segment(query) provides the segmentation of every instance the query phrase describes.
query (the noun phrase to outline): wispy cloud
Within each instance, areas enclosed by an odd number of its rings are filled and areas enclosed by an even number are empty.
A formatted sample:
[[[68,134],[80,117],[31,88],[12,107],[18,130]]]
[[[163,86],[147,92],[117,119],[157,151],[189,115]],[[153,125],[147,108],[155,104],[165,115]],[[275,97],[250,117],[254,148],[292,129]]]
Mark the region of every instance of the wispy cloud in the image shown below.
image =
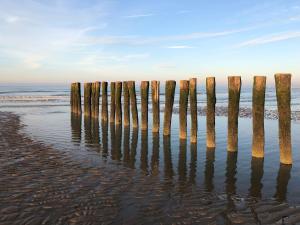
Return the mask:
[[[300,38],[300,31],[291,31],[293,32],[288,32],[275,34],[264,36],[246,41],[236,45],[236,46],[233,47],[237,48],[246,47],[260,45],[276,42],[283,41],[291,39]]]
[[[148,14],[139,14],[129,15],[125,16],[125,18],[134,19],[138,18],[149,17],[154,16],[154,14],[150,13]]]
[[[172,46],[168,46],[165,48],[174,49],[187,49],[194,48],[192,46],[182,45],[176,45]]]

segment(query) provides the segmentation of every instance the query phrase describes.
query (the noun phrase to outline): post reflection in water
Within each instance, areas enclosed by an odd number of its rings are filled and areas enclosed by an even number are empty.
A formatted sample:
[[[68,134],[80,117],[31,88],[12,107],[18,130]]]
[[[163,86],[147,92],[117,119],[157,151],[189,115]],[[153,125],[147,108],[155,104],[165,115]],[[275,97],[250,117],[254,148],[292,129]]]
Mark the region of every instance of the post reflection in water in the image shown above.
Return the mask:
[[[262,195],[261,191],[263,186],[262,181],[261,183],[263,177],[264,171],[264,158],[260,158],[252,157],[251,164],[251,185],[249,191],[249,195],[252,197],[257,198],[261,198],[262,196]]]
[[[82,118],[81,114],[79,114],[71,113],[71,124],[72,140],[75,144],[76,143],[80,144],[81,140],[81,136],[82,122]]]
[[[102,156],[106,158],[108,154],[108,125],[107,121],[103,121],[103,119],[101,123],[102,142]]]
[[[287,189],[291,174],[292,165],[290,165],[280,164],[280,167],[278,173],[277,179],[276,192],[274,196],[278,201],[285,201],[286,199]]]
[[[184,186],[186,182],[186,176],[187,172],[186,163],[186,157],[187,141],[185,140],[180,140],[179,152],[178,171],[178,178],[179,184],[180,186]]]
[[[156,133],[152,133],[152,143],[153,145],[151,161],[151,174],[156,176],[157,175],[159,174],[159,150],[160,146],[159,137],[159,133],[155,132]]]
[[[115,146],[116,138],[115,125],[114,123],[110,123],[110,145],[111,149],[110,147],[111,153],[111,159],[115,159]]]
[[[88,116],[84,116],[84,129],[85,139],[85,143],[88,147],[89,146],[92,144],[92,138],[91,123],[91,118]]]
[[[170,136],[164,136],[163,139],[164,157],[164,171],[165,179],[172,179],[174,174],[173,171],[172,158],[171,153],[171,149]]]
[[[197,165],[197,144],[195,143],[191,143],[190,146],[190,160],[191,158],[190,165],[190,170],[189,179],[189,183],[194,184],[196,183],[196,179]]]
[[[123,148],[123,161],[126,166],[129,166],[130,158],[130,145],[129,147],[130,143],[130,127],[128,126],[124,126],[124,131]]]
[[[237,159],[237,152],[228,152],[227,155],[227,159],[226,174],[226,178],[225,182],[226,190],[227,195],[231,195],[236,194],[236,183],[237,165],[236,167]]]
[[[204,174],[205,184],[204,183],[205,189],[206,191],[211,192],[214,190],[214,181],[213,183],[214,175],[214,171],[215,153],[215,148],[207,148],[206,153],[206,161]]]
[[[92,143],[94,146],[95,147],[100,151],[99,146],[100,148],[100,141],[99,124],[99,119],[97,118],[92,118],[91,121],[91,139]]]
[[[131,143],[130,156],[130,168],[135,168],[136,157],[136,153],[138,141],[138,137],[139,129],[137,128],[133,128],[132,135]]]
[[[142,130],[141,133],[141,166],[140,164],[141,169],[146,176],[148,173],[148,130]]]
[[[120,124],[116,124],[115,129],[115,141],[114,145],[115,145],[114,151],[112,151],[113,159],[120,161],[122,157],[121,149],[122,143],[122,125]]]

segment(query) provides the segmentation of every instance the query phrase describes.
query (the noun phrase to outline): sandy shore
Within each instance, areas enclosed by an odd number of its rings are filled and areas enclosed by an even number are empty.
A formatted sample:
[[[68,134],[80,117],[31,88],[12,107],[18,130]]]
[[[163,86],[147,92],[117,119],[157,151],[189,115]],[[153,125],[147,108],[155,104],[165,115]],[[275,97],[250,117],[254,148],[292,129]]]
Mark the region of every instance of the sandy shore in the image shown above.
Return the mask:
[[[154,176],[146,176],[142,174],[137,174],[135,170],[121,166],[104,165],[97,167],[90,167],[74,161],[59,151],[32,140],[21,133],[22,125],[19,117],[13,114],[0,112],[0,221],[0,225],[19,224],[130,224],[272,224],[276,223],[281,224],[283,218],[289,216],[285,221],[287,225],[300,221],[300,208],[291,207],[284,203],[279,203],[272,200],[261,201],[224,194],[208,193],[187,182],[175,182],[167,179],[161,180]]]

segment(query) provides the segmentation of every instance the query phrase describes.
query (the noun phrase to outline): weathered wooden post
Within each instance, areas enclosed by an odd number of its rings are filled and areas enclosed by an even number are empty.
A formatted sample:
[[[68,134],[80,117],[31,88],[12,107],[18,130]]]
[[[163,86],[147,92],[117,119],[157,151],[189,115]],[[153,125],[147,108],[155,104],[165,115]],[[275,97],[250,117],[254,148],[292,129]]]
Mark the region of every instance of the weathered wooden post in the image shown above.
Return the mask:
[[[191,78],[189,82],[190,100],[190,104],[191,122],[191,133],[190,142],[192,143],[196,143],[197,141],[197,132],[198,128],[197,113],[197,78]]]
[[[123,112],[124,110],[124,125],[125,127],[130,125],[130,99],[129,95],[128,82],[126,81],[124,82],[123,83],[123,90],[124,108]]]
[[[111,97],[110,112],[110,123],[115,123],[115,97],[116,99],[115,94],[115,82],[111,82],[110,85],[110,93]]]
[[[101,118],[103,122],[107,122],[108,120],[108,108],[107,93],[107,89],[108,83],[106,82],[102,82],[102,103],[101,114]]]
[[[159,132],[160,124],[160,105],[159,107],[160,101],[160,82],[158,81],[151,81],[151,85],[152,101],[152,105],[153,123],[152,132],[154,133]]]
[[[188,104],[189,86],[189,81],[185,80],[181,80],[180,83],[180,90],[179,109],[179,118],[180,132],[180,136],[179,134],[180,139],[186,139],[187,137],[187,108]]]
[[[216,89],[215,91],[216,86],[215,81],[215,77],[207,77],[206,80],[206,85],[207,103],[206,122],[206,130],[207,135],[206,140],[206,144],[208,148],[214,148],[216,147],[215,138],[215,115],[216,95]]]
[[[291,74],[275,74],[276,89],[277,103],[278,110],[279,128],[279,134],[280,154],[280,162],[283,164],[292,164],[292,156],[291,133]]]
[[[169,136],[170,134],[171,124],[173,107],[174,101],[175,89],[176,85],[176,81],[172,80],[168,80],[167,82],[166,80],[165,91],[165,105],[164,120],[163,133],[165,136]]]
[[[85,83],[84,86],[84,116],[86,116],[90,117],[91,115],[91,92],[92,84],[90,83]]]
[[[99,103],[100,91],[100,87],[101,83],[99,82],[96,82],[92,83],[91,103],[91,107],[92,113],[91,113],[93,118],[98,118],[99,116]]]
[[[72,83],[71,88],[71,112],[77,114],[81,114],[81,84],[77,82],[76,83]]]
[[[240,98],[241,84],[241,77],[239,76],[232,76],[228,77],[228,89],[229,93],[228,104],[228,145],[227,150],[230,152],[236,152],[238,148],[238,127],[239,107]]]
[[[141,84],[141,90],[140,88],[141,94],[141,129],[143,130],[147,130],[148,128],[148,104],[149,86],[149,81],[142,81]]]
[[[116,115],[116,116],[115,120],[116,124],[122,124],[122,100],[121,102],[122,94],[122,82],[116,82],[116,96],[115,103],[116,111],[115,109]]]
[[[253,86],[252,105],[253,127],[252,153],[252,156],[258,158],[263,158],[264,156],[264,146],[265,142],[264,135],[264,120],[265,100],[266,80],[266,76],[255,76]]]
[[[137,103],[136,99],[135,82],[133,81],[128,81],[128,85],[130,98],[131,110],[132,116],[133,128],[137,128],[138,126],[138,118]]]

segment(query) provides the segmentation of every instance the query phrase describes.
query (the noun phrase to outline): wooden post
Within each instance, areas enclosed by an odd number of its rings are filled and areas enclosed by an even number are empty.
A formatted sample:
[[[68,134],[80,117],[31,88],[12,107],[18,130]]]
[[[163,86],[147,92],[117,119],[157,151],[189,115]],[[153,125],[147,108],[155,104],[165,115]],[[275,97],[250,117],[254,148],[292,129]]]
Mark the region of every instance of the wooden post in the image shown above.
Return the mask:
[[[168,80],[167,82],[166,80],[165,93],[165,106],[164,121],[163,135],[168,136],[170,135],[171,124],[173,107],[174,101],[175,89],[176,85],[176,81],[172,80]]]
[[[140,88],[141,94],[141,129],[143,130],[147,130],[148,128],[148,104],[149,86],[149,81],[142,81],[141,84],[141,90]]]
[[[179,109],[179,118],[180,132],[180,136],[179,134],[180,139],[186,139],[187,137],[187,108],[188,104],[189,88],[189,81],[185,80],[181,80],[180,83],[180,90]]]
[[[99,103],[100,91],[100,87],[101,83],[99,82],[95,82],[93,83],[92,84],[91,102],[92,108],[91,106],[92,110],[92,117],[94,118],[98,118],[99,116]]]
[[[129,126],[130,124],[130,99],[129,95],[128,82],[124,81],[126,82],[123,82],[123,90],[124,104],[123,102],[124,106],[124,126]]]
[[[115,82],[111,82],[110,85],[110,92],[111,98],[110,113],[110,123],[115,123],[115,97],[116,99],[115,94]]]
[[[193,78],[189,80],[190,96],[190,104],[191,122],[191,133],[190,142],[192,143],[196,143],[197,141],[197,132],[198,128],[197,113],[197,78]]]
[[[75,109],[75,101],[74,103],[75,99],[74,100],[75,96],[75,83],[71,83],[70,94],[70,98],[71,112],[74,113]]]
[[[240,98],[241,84],[241,77],[239,76],[232,76],[228,77],[228,89],[229,93],[228,104],[228,145],[227,150],[230,152],[236,152],[238,148],[238,127],[239,107]]]
[[[91,90],[92,84],[90,83],[85,83],[84,86],[84,115],[90,117],[91,115]]]
[[[107,122],[108,120],[108,108],[107,93],[107,89],[108,83],[106,82],[102,82],[102,107],[101,118],[103,122]]]
[[[81,114],[81,87],[80,83],[76,82],[71,84],[71,94],[70,98],[71,108],[71,112],[77,114]]]
[[[133,81],[128,81],[128,86],[129,90],[130,100],[132,116],[133,128],[138,128],[138,118],[137,103],[136,99],[135,82]]]
[[[158,81],[151,81],[152,102],[152,106],[153,122],[152,132],[154,133],[159,132],[160,124],[160,105],[159,107],[160,101],[160,82]]]
[[[116,82],[116,97],[115,101],[116,113],[116,118],[115,120],[116,124],[122,124],[122,100],[121,102],[122,94],[122,82]]]
[[[280,154],[280,162],[283,164],[292,164],[292,156],[291,133],[291,74],[275,74],[276,89],[277,103],[278,108],[279,128],[279,134]]]
[[[252,105],[253,127],[253,131],[252,152],[252,156],[258,158],[263,158],[264,156],[264,146],[265,142],[264,135],[264,120],[265,100],[266,80],[266,76],[255,76],[253,86]]]
[[[215,138],[215,108],[216,102],[215,77],[207,77],[206,80],[206,85],[207,103],[206,122],[206,130],[207,135],[206,140],[206,144],[208,148],[214,148],[216,147]]]

